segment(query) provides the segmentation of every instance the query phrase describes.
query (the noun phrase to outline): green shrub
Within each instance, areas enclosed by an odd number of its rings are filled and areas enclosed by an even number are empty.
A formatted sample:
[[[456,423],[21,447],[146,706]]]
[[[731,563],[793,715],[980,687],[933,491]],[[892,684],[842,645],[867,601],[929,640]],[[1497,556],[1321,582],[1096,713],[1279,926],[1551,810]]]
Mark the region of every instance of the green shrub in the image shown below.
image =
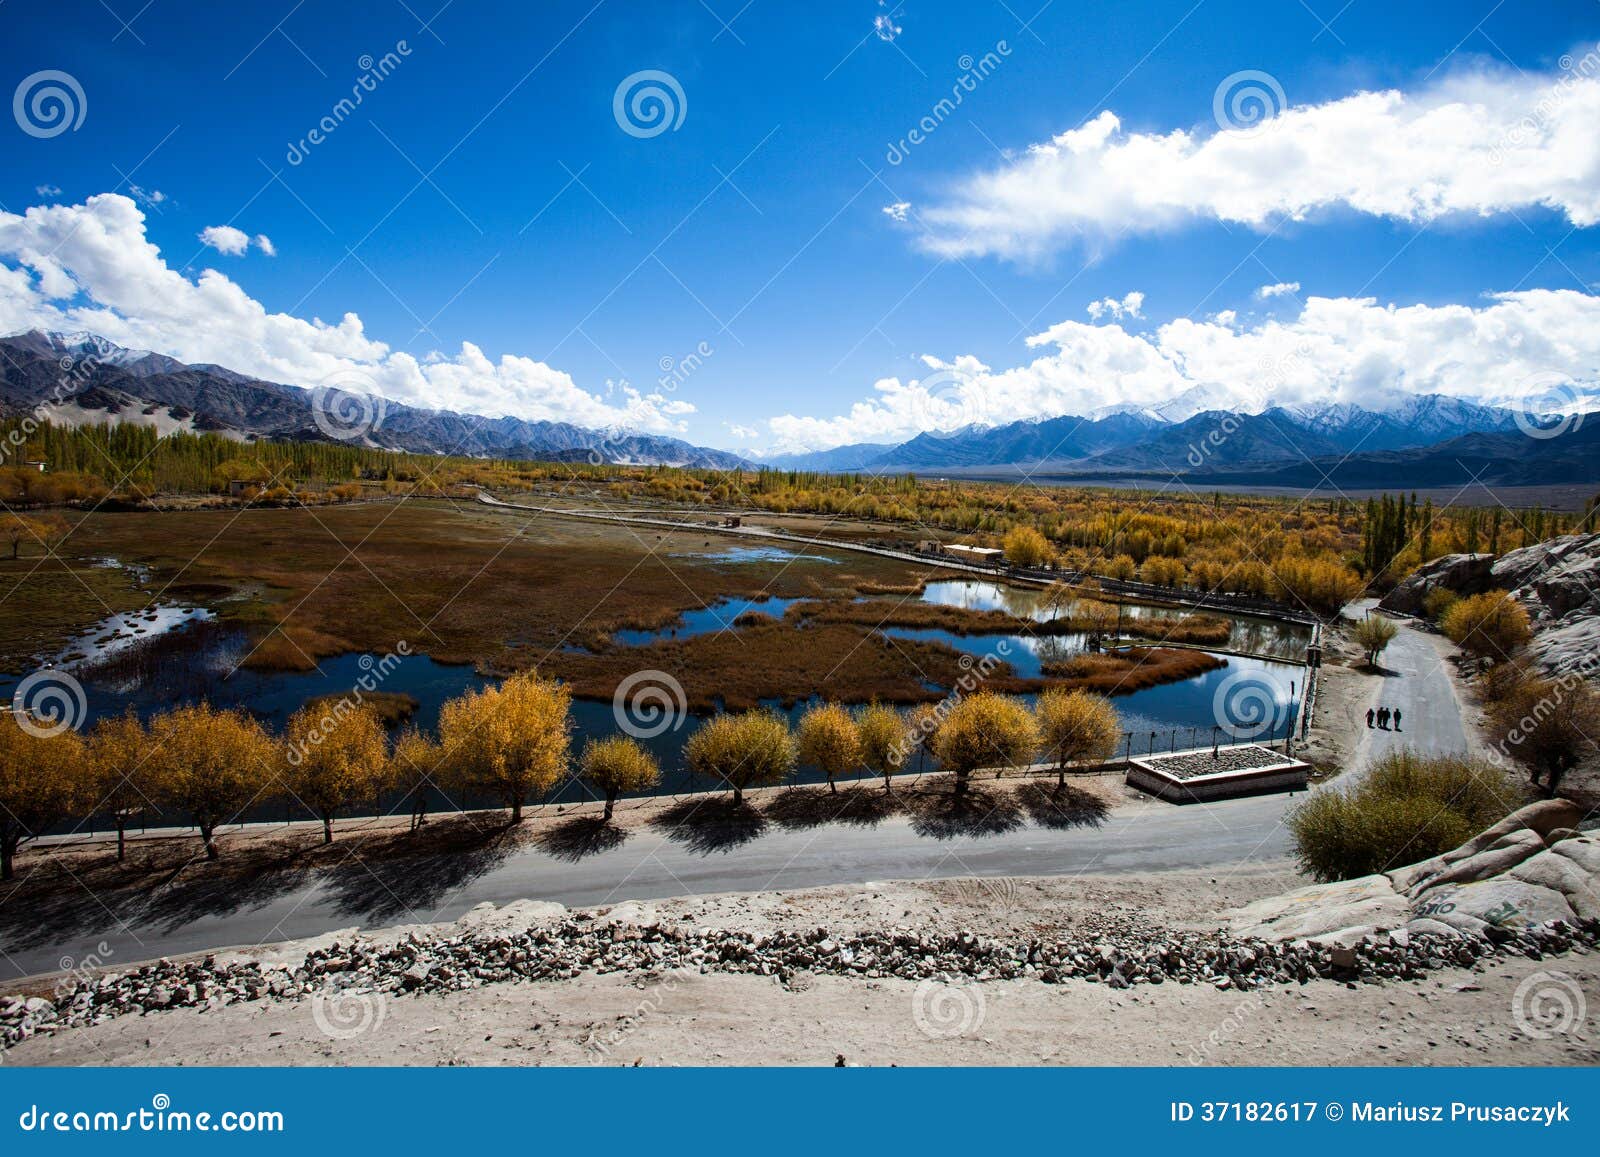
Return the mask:
[[[1405,749],[1385,756],[1354,783],[1317,792],[1290,814],[1287,821],[1301,868],[1319,881],[1345,880],[1395,869],[1451,850],[1522,805],[1528,798],[1520,786],[1495,765],[1454,756],[1426,757]]]

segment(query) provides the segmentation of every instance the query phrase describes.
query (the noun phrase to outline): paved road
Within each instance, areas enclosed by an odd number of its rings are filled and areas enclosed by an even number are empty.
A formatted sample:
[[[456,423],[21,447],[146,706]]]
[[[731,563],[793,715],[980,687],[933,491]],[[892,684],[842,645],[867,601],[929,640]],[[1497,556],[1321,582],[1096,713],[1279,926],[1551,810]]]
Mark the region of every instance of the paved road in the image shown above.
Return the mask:
[[[1386,674],[1378,683],[1372,704],[1398,708],[1401,714],[1400,730],[1367,729],[1362,718],[1360,736],[1350,764],[1358,772],[1387,751],[1406,745],[1428,753],[1466,752],[1472,749],[1460,702],[1443,657],[1448,647],[1439,639],[1402,620],[1399,633],[1382,654],[1380,664]],[[1351,608],[1351,614],[1360,615],[1376,604],[1370,599]]]
[[[115,962],[316,935],[333,929],[452,919],[479,902],[534,898],[579,905],[729,891],[784,889],[884,880],[947,877],[1143,872],[1192,868],[1224,874],[1234,865],[1284,856],[1290,848],[1282,820],[1294,799],[1281,795],[1202,805],[1138,804],[1112,812],[1102,824],[1061,830],[1040,828],[1021,816],[1017,828],[992,834],[938,838],[897,817],[874,827],[835,825],[797,830],[770,825],[736,847],[693,848],[649,828],[610,850],[571,863],[531,848],[494,862],[462,857],[431,865],[400,864],[382,881],[364,868],[233,891],[162,904],[160,912],[123,928],[85,896],[81,929],[55,943],[25,943],[25,935],[6,934],[0,978],[55,970],[64,956],[80,961],[90,954]],[[1403,743],[1439,751],[1465,749],[1467,741],[1453,687],[1439,665],[1435,640],[1406,625],[1383,657],[1393,676],[1372,683],[1385,702],[1403,709],[1403,732],[1362,732],[1354,773],[1387,747]]]
[[[1111,813],[1101,825],[1064,830],[1041,829],[1022,816],[1018,828],[998,834],[941,838],[921,833],[904,819],[890,819],[875,827],[836,825],[797,830],[770,825],[748,842],[724,849],[696,849],[645,828],[618,847],[571,863],[537,850],[524,850],[496,863],[457,860],[448,870],[473,873],[470,878],[436,879],[425,866],[401,865],[381,882],[359,866],[277,891],[198,896],[193,902],[163,904],[163,911],[128,928],[115,928],[110,915],[86,901],[80,934],[51,944],[6,944],[0,967],[2,978],[56,970],[62,957],[128,962],[160,956],[317,935],[334,929],[453,919],[477,903],[530,898],[580,905],[729,891],[787,889],[867,881],[948,877],[1114,873],[1194,868],[1225,872],[1229,866],[1286,855],[1288,841],[1280,820],[1291,799],[1275,796],[1209,805],[1140,804]]]

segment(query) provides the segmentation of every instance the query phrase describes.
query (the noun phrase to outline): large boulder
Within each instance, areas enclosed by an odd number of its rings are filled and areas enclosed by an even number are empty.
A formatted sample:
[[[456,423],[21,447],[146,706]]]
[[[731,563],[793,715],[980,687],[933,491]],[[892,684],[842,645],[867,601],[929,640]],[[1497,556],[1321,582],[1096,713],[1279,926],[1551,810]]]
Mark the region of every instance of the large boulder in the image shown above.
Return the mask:
[[[1512,590],[1518,590],[1543,575],[1570,567],[1577,569],[1593,565],[1600,556],[1600,532],[1560,536],[1537,544],[1508,552],[1495,561],[1490,572],[1493,585]]]
[[[1420,567],[1384,596],[1378,604],[1381,609],[1409,615],[1420,615],[1423,610],[1423,599],[1433,589],[1447,589],[1464,596],[1480,593],[1490,587],[1494,556],[1487,554],[1452,554],[1439,557]]]
[[[1519,930],[1548,922],[1600,917],[1600,837],[1574,830],[1584,813],[1566,800],[1547,800],[1524,807],[1449,853],[1389,873],[1305,888],[1259,901],[1230,913],[1229,926],[1240,935],[1280,941],[1314,940],[1348,945],[1366,936],[1403,929],[1412,934],[1448,930],[1463,935],[1485,935],[1492,929]]]
[[[1502,852],[1495,861],[1502,867],[1485,872],[1482,864],[1450,879],[1480,879],[1511,866],[1544,849],[1546,837],[1555,832],[1574,828],[1583,818],[1583,810],[1566,799],[1552,799],[1535,802],[1515,811],[1457,848],[1436,857],[1386,873],[1396,889],[1414,895],[1422,889],[1443,881],[1444,874],[1491,851]],[[1503,853],[1507,847],[1519,849],[1521,854],[1510,856]]]
[[[1383,874],[1358,879],[1307,887],[1283,895],[1261,899],[1230,914],[1229,926],[1241,936],[1277,941],[1314,939],[1346,944],[1368,934],[1399,928],[1410,918],[1410,905]]]
[[[1579,674],[1591,678],[1600,670],[1600,612],[1588,617],[1574,617],[1570,620],[1536,632],[1528,647],[1528,655],[1538,665],[1554,675]]]

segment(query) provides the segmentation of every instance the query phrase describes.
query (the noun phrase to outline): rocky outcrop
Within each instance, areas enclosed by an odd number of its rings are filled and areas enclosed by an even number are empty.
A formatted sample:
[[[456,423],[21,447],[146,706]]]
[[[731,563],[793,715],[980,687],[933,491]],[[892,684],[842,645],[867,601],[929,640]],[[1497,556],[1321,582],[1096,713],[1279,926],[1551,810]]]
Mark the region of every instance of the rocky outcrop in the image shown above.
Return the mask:
[[[1424,597],[1434,589],[1448,589],[1459,595],[1479,594],[1491,586],[1491,570],[1495,556],[1487,554],[1452,554],[1439,557],[1420,567],[1381,599],[1379,609],[1410,615],[1422,615]]]
[[[1506,554],[1496,561],[1490,574],[1494,585],[1511,590],[1528,611],[1535,635],[1529,648],[1530,658],[1553,674],[1582,673],[1592,676],[1600,671],[1600,533],[1563,536]]]
[[[1449,853],[1387,873],[1309,888],[1256,902],[1231,914],[1230,926],[1238,935],[1265,939],[1326,942],[1347,946],[1390,934],[1502,938],[1553,924],[1570,925],[1600,919],[1600,838],[1575,830],[1584,813],[1577,805],[1558,798],[1526,806]]]

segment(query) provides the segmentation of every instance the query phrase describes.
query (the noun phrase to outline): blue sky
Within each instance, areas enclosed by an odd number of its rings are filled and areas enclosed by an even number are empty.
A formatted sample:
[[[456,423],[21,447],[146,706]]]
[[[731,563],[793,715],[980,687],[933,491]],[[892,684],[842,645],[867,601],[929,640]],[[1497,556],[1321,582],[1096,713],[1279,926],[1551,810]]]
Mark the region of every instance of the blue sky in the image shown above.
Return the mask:
[[[1547,352],[1478,396],[1510,396],[1536,373],[1590,381],[1595,351],[1564,339],[1600,281],[1595,232],[1568,192],[1495,194],[1488,209],[1388,213],[1346,202],[1248,220],[1191,206],[1130,230],[1113,205],[1013,242],[970,234],[995,209],[969,195],[973,178],[1015,169],[1028,148],[1114,111],[1122,135],[1218,134],[1213,101],[1224,78],[1251,69],[1281,88],[1283,112],[1389,88],[1414,96],[1487,76],[1520,92],[1550,88],[1600,39],[1600,5],[1461,3],[1051,3],[840,0],[823,5],[734,0],[511,4],[438,1],[234,4],[222,20],[214,6],[177,0],[10,0],[0,10],[6,92],[43,69],[69,73],[85,95],[82,125],[53,136],[33,136],[6,120],[0,210],[82,205],[97,193],[130,196],[166,266],[191,282],[214,268],[270,315],[360,320],[367,361],[477,346],[491,363],[515,354],[567,377],[542,401],[543,370],[485,385],[468,365],[435,378],[391,366],[371,375],[376,387],[412,402],[599,422],[634,390],[657,394],[663,360],[711,350],[663,403],[637,402],[631,416],[706,445],[742,447],[886,440],[963,417],[991,421],[1126,401],[1149,403],[1194,384],[1271,396],[1282,379],[1304,400],[1435,381],[1470,394],[1460,375],[1400,359],[1369,374],[1370,344],[1343,353],[1353,370],[1336,381],[1293,366],[1241,385],[1249,370],[1172,376],[1194,349],[1151,336],[1177,319],[1214,319],[1236,332],[1298,317],[1312,298],[1375,299],[1377,306],[1486,308],[1496,294],[1550,291],[1510,319],[1536,331]],[[213,321],[146,317],[136,295],[110,301],[117,273],[67,256],[82,239],[61,246],[61,268],[78,286],[50,308],[81,319],[98,303],[181,356],[234,363],[252,357]],[[1025,340],[1061,323],[1114,325],[1134,346],[1071,355],[1081,372],[1070,388],[1002,377],[1053,348]],[[652,137],[629,134],[612,113],[619,82],[642,69],[669,73],[683,93],[682,124]],[[995,66],[896,164],[886,156],[987,53]],[[395,65],[320,142],[288,155],[386,52]],[[935,399],[882,409],[880,382],[923,379],[947,376]],[[223,225],[272,240],[234,255],[200,243],[202,230]],[[1264,148],[1233,172],[1269,187],[1284,158]],[[0,263],[26,271],[28,242],[0,231]],[[1089,303],[1143,294],[1138,310],[1090,319]],[[293,354],[265,349],[253,373],[297,364]],[[341,354],[313,350],[297,384]],[[1559,161],[1571,144],[1551,128],[1547,152]],[[1301,339],[1284,358],[1322,362]],[[1257,289],[1276,282],[1300,287],[1263,299]],[[771,427],[780,414],[816,421]]]

